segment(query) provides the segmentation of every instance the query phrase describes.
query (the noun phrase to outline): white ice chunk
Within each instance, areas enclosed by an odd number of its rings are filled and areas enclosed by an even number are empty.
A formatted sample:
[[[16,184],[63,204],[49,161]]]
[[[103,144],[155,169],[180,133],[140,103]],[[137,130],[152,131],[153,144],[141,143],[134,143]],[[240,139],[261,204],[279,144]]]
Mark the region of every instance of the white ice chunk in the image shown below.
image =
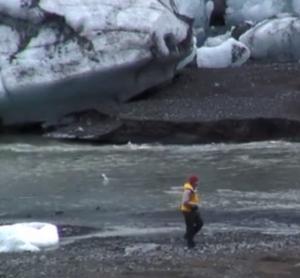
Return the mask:
[[[255,22],[259,22],[263,20],[276,15],[282,12],[287,11],[288,7],[288,2],[291,1],[275,0],[227,0],[226,19],[227,23],[232,24],[238,24],[248,20]]]
[[[251,56],[256,59],[268,59],[274,61],[296,61],[300,59],[300,19],[297,17],[290,17],[282,17],[263,21],[252,28],[240,37],[240,41],[247,45],[251,51]]]
[[[0,252],[6,252],[29,251],[39,251],[43,248],[47,248],[55,246],[59,243],[59,237],[56,225],[45,223],[34,222],[32,223],[21,223],[10,225],[0,226]]]
[[[239,42],[232,38],[230,38],[221,44],[217,46],[213,47],[204,47],[198,48],[197,55],[197,66],[200,68],[223,68],[231,66],[239,66],[243,64],[248,60],[250,56],[250,52],[248,48],[243,43]]]

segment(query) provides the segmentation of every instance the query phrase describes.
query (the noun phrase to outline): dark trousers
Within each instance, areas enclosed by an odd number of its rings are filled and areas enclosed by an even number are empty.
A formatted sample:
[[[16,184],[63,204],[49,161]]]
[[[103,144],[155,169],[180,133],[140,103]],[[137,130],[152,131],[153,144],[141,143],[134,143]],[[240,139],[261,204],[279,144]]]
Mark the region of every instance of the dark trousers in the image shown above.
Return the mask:
[[[183,212],[184,220],[185,218],[186,228],[185,238],[187,241],[187,243],[189,247],[193,247],[195,244],[193,240],[195,235],[200,231],[203,225],[203,221],[200,214],[198,210],[194,210],[190,212]]]

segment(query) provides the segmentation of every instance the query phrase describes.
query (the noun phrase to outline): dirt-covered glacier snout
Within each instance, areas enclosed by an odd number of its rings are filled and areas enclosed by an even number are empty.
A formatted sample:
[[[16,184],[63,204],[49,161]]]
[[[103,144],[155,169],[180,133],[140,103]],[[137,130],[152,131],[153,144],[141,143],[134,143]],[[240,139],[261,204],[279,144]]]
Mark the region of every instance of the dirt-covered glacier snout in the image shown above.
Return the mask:
[[[0,31],[2,35],[0,41],[1,56],[0,61],[1,74],[0,83],[0,116],[4,123],[12,123],[32,121],[41,121],[92,106],[103,101],[127,100],[147,89],[172,78],[176,72],[177,64],[190,54],[193,46],[191,22],[179,14],[181,9],[175,7],[173,1],[162,1],[154,0],[144,1],[116,0],[86,1],[66,0],[62,1],[58,0],[25,1],[17,0],[9,4],[0,4],[0,8],[6,19],[0,25]]]

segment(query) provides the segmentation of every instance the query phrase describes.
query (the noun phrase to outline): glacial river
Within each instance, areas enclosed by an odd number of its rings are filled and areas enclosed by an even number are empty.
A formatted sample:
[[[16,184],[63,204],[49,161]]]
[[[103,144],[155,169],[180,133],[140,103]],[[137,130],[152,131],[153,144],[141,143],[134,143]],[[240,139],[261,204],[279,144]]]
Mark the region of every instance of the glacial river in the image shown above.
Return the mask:
[[[107,233],[157,229],[183,229],[182,220],[178,208],[181,197],[182,183],[189,174],[198,174],[201,180],[199,188],[202,198],[202,214],[206,224],[203,232],[249,230],[270,234],[284,234],[288,235],[300,233],[300,143],[278,142],[258,142],[243,144],[216,144],[185,146],[139,145],[129,144],[121,146],[108,145],[104,146],[62,143],[31,137],[25,138],[1,137],[0,142],[0,222],[5,223],[31,221],[46,221],[92,227]]]

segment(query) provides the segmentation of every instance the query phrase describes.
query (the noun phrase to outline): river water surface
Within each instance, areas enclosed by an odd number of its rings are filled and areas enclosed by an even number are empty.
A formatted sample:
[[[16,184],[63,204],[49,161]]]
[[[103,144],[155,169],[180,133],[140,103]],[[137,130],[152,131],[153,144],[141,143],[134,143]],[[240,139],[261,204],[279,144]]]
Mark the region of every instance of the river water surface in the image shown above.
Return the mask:
[[[202,197],[202,214],[206,224],[203,232],[246,230],[270,234],[284,234],[288,235],[300,233],[300,143],[278,142],[262,142],[242,144],[214,144],[187,146],[137,145],[129,144],[122,146],[107,145],[101,146],[61,143],[33,138],[16,139],[11,137],[3,137],[0,142],[0,218],[2,223],[38,220],[93,227],[106,234],[157,229],[182,229],[182,220],[178,208],[181,197],[182,183],[189,174],[198,174],[200,178],[199,190]]]

